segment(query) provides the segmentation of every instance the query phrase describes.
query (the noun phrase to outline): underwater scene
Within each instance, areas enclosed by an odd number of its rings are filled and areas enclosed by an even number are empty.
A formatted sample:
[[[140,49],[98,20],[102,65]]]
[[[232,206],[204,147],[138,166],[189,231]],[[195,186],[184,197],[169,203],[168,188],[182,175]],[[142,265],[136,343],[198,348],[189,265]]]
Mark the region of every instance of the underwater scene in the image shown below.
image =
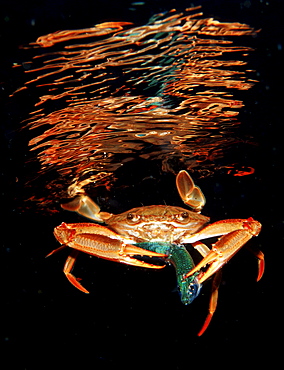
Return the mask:
[[[277,358],[274,340],[281,317],[277,312],[277,296],[272,291],[277,283],[275,258],[276,246],[283,244],[283,219],[279,205],[283,153],[280,129],[283,116],[278,85],[282,74],[283,41],[280,35],[280,1],[142,1],[50,1],[36,7],[33,2],[21,3],[15,0],[4,5],[1,23],[2,47],[6,54],[1,57],[1,122],[3,145],[2,195],[5,215],[2,244],[4,304],[5,309],[2,348],[10,361],[7,369],[34,369],[49,368],[112,369],[116,367],[159,366],[184,369],[193,365],[223,363],[224,357],[256,366],[261,363],[262,351],[274,362]]]

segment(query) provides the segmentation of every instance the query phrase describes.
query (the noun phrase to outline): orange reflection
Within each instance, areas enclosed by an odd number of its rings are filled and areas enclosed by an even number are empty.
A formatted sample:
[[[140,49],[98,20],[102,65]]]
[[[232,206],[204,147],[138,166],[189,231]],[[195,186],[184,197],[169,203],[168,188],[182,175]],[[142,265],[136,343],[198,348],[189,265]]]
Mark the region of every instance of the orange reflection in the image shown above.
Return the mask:
[[[34,45],[38,45],[44,47],[48,47],[52,46],[57,43],[68,41],[71,39],[79,39],[88,37],[101,36],[113,33],[122,30],[124,25],[133,25],[129,22],[105,22],[94,26],[95,27],[79,30],[72,30],[60,31],[50,34],[39,37]]]
[[[175,158],[183,163],[181,167],[204,171],[212,171],[217,168],[215,162],[233,145],[239,141],[235,131],[239,123],[236,118],[243,103],[234,97],[234,91],[249,89],[255,81],[249,79],[245,67],[246,63],[241,60],[251,49],[234,45],[236,36],[252,35],[256,32],[247,25],[236,23],[222,23],[210,18],[201,18],[202,13],[193,13],[200,8],[191,8],[182,13],[172,12],[155,16],[146,25],[135,27],[129,22],[106,22],[87,29],[56,32],[39,38],[31,47],[51,48],[49,53],[44,52],[33,58],[32,68],[27,72],[31,78],[20,90],[35,85],[39,93],[36,111],[32,112],[27,124],[30,129],[41,127],[42,131],[30,141],[31,150],[35,151],[41,164],[41,174],[53,168],[62,176],[68,178],[65,191],[71,196],[81,191],[89,184],[95,186],[102,183],[107,185],[116,170],[135,156],[150,160],[160,160],[164,170],[171,170],[170,159]],[[249,171],[236,171],[225,165],[235,176],[246,175]],[[60,43],[65,43],[59,51]],[[53,50],[54,43],[58,47]]]

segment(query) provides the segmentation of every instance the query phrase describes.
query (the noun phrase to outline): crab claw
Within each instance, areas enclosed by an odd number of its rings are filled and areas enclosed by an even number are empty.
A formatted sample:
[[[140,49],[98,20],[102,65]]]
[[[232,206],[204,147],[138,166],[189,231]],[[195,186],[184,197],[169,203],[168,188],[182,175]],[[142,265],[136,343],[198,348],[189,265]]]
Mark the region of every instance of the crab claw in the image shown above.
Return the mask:
[[[168,256],[165,254],[159,253],[141,248],[134,245],[128,244],[123,246],[122,250],[118,254],[117,262],[124,263],[130,265],[147,268],[154,268],[159,269],[163,268],[167,265],[166,264],[162,265],[157,265],[151,264],[141,260],[139,260],[133,257],[135,255],[153,257],[161,257],[163,258]]]
[[[237,226],[240,225],[240,229],[235,230],[227,234],[222,236],[213,247],[211,251],[187,274],[186,273],[185,278],[192,275],[197,272],[202,268],[209,264],[208,268],[204,273],[199,276],[202,276],[198,279],[200,284],[206,280],[212,275],[223,267],[223,265],[229,261],[238,251],[239,249],[243,247],[246,242],[254,236],[258,235],[261,229],[261,224],[250,217],[249,219],[245,220],[239,220],[236,223]],[[259,269],[258,280],[260,279],[263,273],[264,267],[264,259],[263,254],[256,255],[259,259]]]
[[[74,249],[68,257],[63,270],[67,278],[73,285],[84,293],[88,293],[88,291],[81,285],[76,277],[72,274],[72,270],[79,251],[87,253],[94,256],[118,262],[141,267],[161,269],[166,265],[157,265],[151,264],[133,257],[139,255],[139,256],[160,257],[167,257],[167,254],[159,253],[141,248],[137,246],[130,240],[103,226],[91,223],[66,224],[64,222],[53,230],[56,238],[61,244],[61,246],[49,254],[50,255],[67,246]]]

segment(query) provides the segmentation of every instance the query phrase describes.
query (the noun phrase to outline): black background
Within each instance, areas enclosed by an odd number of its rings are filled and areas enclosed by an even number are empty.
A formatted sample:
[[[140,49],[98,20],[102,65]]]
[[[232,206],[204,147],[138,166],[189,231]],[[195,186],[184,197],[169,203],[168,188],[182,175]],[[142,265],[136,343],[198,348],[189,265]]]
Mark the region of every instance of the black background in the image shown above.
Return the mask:
[[[179,369],[214,366],[221,368],[236,366],[258,366],[268,359],[270,368],[276,368],[281,352],[279,337],[283,335],[282,292],[283,218],[282,214],[283,166],[282,134],[283,118],[283,81],[283,25],[281,1],[160,1],[146,1],[144,6],[131,6],[129,1],[74,1],[2,1],[0,2],[1,26],[1,126],[3,134],[2,205],[1,238],[2,242],[1,279],[2,302],[1,329],[2,369],[101,369],[118,367],[134,368],[141,366]],[[39,36],[59,30],[89,27],[97,23],[114,20],[130,21],[145,25],[151,15],[174,8],[180,9],[201,4],[205,16],[211,16],[222,21],[236,21],[246,23],[261,31],[257,37],[251,40],[251,46],[256,48],[250,59],[250,67],[257,71],[258,85],[242,95],[245,105],[240,115],[243,132],[254,137],[259,144],[230,155],[257,170],[254,175],[241,177],[218,174],[198,182],[208,199],[204,213],[213,219],[253,217],[263,223],[263,231],[250,244],[260,248],[266,255],[266,271],[262,280],[256,284],[257,264],[254,257],[244,249],[224,269],[217,311],[207,332],[200,339],[196,335],[206,315],[210,288],[205,286],[199,298],[187,307],[182,305],[176,292],[174,271],[169,267],[161,271],[146,271],[81,255],[76,266],[76,276],[80,276],[92,294],[85,295],[72,287],[65,278],[62,270],[67,250],[45,259],[45,255],[58,246],[51,231],[62,221],[78,222],[79,216],[62,211],[53,215],[37,212],[36,206],[25,210],[21,201],[24,196],[24,183],[30,171],[37,172],[37,165],[25,164],[29,156],[27,145],[30,134],[20,130],[22,121],[31,109],[30,101],[21,101],[7,97],[23,82],[16,79],[10,65],[23,59],[19,46],[35,40]],[[142,187],[127,202],[127,208],[140,205],[141,198],[145,204],[169,202],[182,206],[174,189],[174,176],[162,176],[152,193]],[[156,166],[144,168],[142,163],[142,171],[157,171]],[[163,186],[163,191],[158,192],[158,186]],[[116,201],[123,203],[123,198]]]

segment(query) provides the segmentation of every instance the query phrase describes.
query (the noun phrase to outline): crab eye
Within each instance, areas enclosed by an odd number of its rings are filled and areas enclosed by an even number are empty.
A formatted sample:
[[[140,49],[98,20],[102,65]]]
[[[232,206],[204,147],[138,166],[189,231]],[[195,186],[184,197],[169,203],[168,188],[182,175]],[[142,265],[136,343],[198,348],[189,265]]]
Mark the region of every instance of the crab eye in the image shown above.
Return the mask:
[[[176,219],[181,222],[187,222],[189,218],[189,213],[185,211],[183,212],[182,212],[178,214],[175,215]]]
[[[127,216],[127,220],[133,222],[137,222],[140,218],[140,216],[135,214],[136,213],[128,213]]]

